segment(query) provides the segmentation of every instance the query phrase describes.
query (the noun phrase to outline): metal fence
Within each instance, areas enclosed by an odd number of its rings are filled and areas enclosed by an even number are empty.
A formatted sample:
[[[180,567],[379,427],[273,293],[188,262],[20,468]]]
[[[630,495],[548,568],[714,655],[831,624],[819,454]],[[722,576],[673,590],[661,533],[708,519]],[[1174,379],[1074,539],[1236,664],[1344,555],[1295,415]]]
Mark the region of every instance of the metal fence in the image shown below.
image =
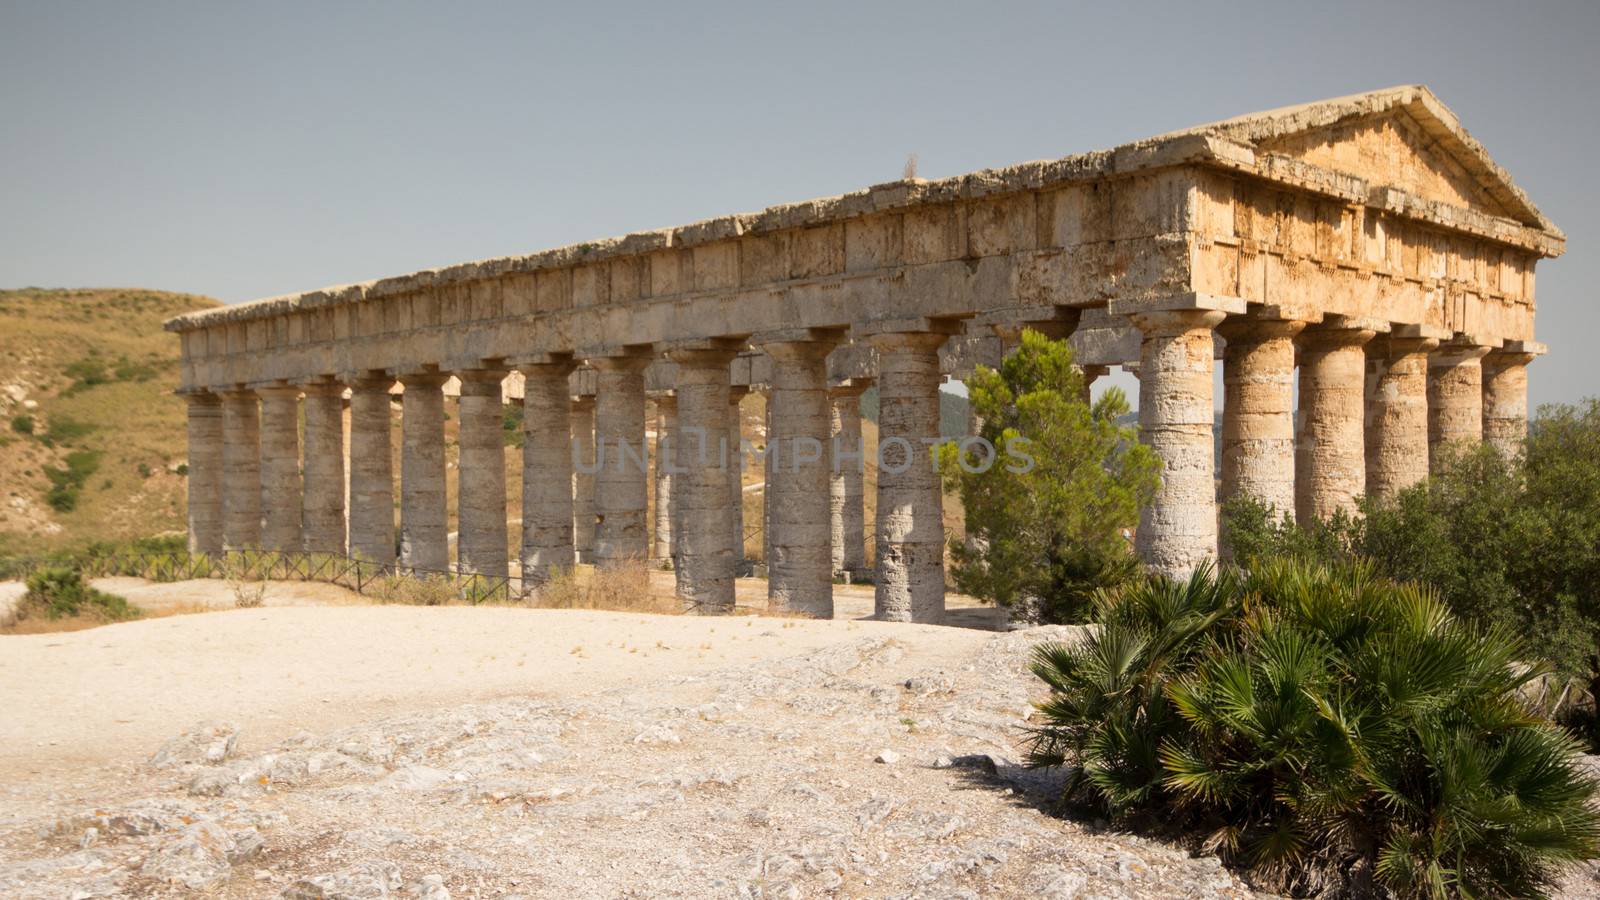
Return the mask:
[[[305,551],[230,551],[217,555],[192,553],[185,551],[124,551],[87,553],[67,558],[35,557],[4,559],[4,568],[10,577],[23,578],[42,568],[70,568],[88,577],[127,576],[162,582],[209,578],[243,581],[282,580],[316,581],[339,585],[363,595],[386,599],[423,596],[425,602],[439,602],[451,598],[473,603],[502,602],[524,596],[520,578],[377,563],[340,554]]]

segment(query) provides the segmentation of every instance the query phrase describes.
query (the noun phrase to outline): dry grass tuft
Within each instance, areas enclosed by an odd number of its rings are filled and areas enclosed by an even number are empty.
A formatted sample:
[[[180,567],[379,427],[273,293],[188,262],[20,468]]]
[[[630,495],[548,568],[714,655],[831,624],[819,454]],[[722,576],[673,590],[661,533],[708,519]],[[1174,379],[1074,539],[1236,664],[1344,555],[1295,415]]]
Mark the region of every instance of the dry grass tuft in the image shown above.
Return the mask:
[[[585,566],[558,571],[553,578],[537,590],[529,603],[537,608],[605,610],[662,614],[678,614],[682,612],[681,604],[675,597],[654,593],[651,588],[650,574],[647,565],[641,562],[612,569],[601,569]]]

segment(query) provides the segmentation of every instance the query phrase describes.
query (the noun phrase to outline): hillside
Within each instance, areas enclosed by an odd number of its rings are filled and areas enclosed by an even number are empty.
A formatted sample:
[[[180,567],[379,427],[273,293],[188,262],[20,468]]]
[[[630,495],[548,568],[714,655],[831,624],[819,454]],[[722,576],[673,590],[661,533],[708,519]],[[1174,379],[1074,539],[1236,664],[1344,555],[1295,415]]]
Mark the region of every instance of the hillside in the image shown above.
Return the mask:
[[[28,553],[90,542],[149,535],[184,528],[185,411],[183,401],[174,395],[179,357],[178,342],[160,329],[162,320],[183,312],[218,305],[210,298],[138,289],[27,289],[0,291],[0,554]]]

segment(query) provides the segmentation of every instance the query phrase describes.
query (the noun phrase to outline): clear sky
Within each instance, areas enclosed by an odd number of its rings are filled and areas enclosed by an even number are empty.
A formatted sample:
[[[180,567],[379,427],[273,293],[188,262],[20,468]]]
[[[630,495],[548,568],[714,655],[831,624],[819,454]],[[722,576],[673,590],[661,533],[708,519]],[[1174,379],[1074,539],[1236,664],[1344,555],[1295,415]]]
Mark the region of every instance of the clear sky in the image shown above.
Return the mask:
[[[1535,403],[1600,394],[1600,317],[1592,288],[1600,277],[1600,2],[1396,2],[1137,5],[1133,3],[619,3],[614,4],[31,2],[0,2],[0,286],[136,286],[202,293],[232,302],[591,239],[849,190],[899,177],[908,153],[917,153],[924,178],[1082,152],[1232,115],[1403,83],[1428,83],[1569,238],[1568,255],[1540,266],[1538,332],[1552,352],[1531,370]]]

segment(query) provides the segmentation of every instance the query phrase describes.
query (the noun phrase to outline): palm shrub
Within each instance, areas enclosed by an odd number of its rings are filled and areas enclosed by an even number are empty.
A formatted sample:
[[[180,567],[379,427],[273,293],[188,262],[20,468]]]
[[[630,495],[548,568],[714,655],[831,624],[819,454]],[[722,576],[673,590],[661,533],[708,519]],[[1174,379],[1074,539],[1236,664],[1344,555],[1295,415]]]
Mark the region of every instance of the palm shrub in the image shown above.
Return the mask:
[[[1036,650],[1033,671],[1051,687],[1028,751],[1032,765],[1077,764],[1066,792],[1121,819],[1150,817],[1203,836],[1203,844],[1282,891],[1390,892],[1400,896],[1539,895],[1566,864],[1596,855],[1600,818],[1589,805],[1597,785],[1582,772],[1574,740],[1531,709],[1518,691],[1543,671],[1514,664],[1523,648],[1508,629],[1458,620],[1431,589],[1382,579],[1361,563],[1330,569],[1302,560],[1262,560],[1249,575],[1200,569],[1186,584],[1156,578],[1096,603],[1101,626],[1078,646],[1044,645]]]

